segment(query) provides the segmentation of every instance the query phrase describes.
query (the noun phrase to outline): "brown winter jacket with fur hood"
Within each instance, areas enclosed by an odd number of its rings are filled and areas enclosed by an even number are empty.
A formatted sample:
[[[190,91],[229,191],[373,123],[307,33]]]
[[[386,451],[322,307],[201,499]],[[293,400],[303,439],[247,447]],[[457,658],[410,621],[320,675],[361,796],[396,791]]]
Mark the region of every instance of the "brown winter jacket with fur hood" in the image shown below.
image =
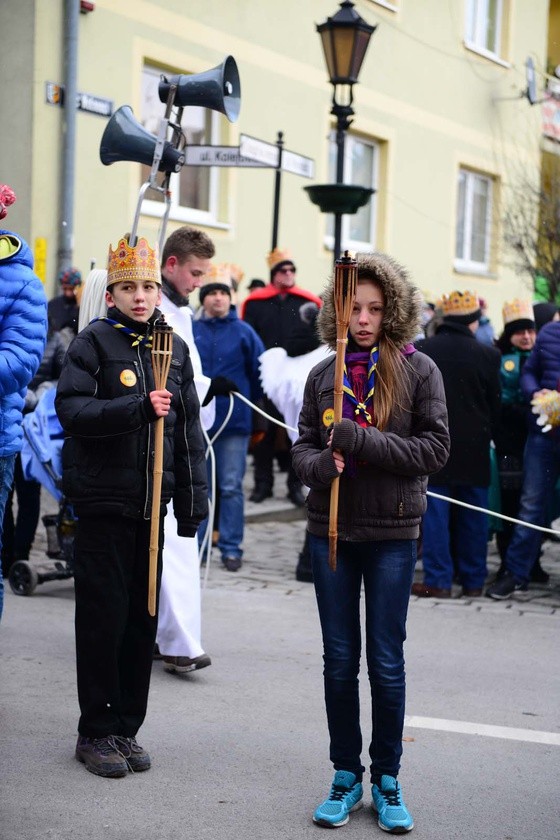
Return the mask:
[[[444,388],[439,370],[427,356],[414,350],[410,343],[418,332],[421,297],[409,281],[405,270],[387,255],[376,253],[357,255],[359,278],[366,276],[378,283],[384,291],[385,301],[382,330],[401,349],[405,375],[409,385],[405,404],[395,408],[385,429],[381,432],[375,426],[364,428],[347,418],[333,426],[333,446],[347,455],[352,454],[357,462],[356,474],[349,478],[346,470],[341,474],[339,504],[338,539],[348,541],[414,539],[418,537],[421,518],[426,508],[427,475],[441,469],[449,456],[449,438]],[[330,426],[327,409],[333,409],[335,356],[331,356],[314,367],[307,380],[299,423],[300,436],[292,448],[292,461],[298,477],[311,489],[307,498],[308,530],[318,536],[328,536],[328,528],[331,482],[338,474],[327,440]],[[336,328],[332,278],[325,291],[324,304],[318,319],[318,328],[324,343],[336,349]]]

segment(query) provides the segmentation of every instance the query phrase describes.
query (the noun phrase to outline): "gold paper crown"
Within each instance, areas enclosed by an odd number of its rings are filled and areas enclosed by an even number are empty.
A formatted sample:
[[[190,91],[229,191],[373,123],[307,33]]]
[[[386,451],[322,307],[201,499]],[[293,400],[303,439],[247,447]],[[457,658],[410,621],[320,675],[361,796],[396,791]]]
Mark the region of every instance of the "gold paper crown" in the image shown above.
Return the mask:
[[[130,246],[127,238],[123,237],[119,241],[116,250],[109,246],[107,273],[107,286],[127,280],[140,281],[149,281],[161,284],[158,247],[152,249],[146,239],[139,238],[135,247]]]
[[[205,277],[205,284],[208,282],[220,282],[225,284],[232,288],[237,289],[244,277],[244,273],[238,265],[230,263],[223,263],[219,264],[212,264],[208,272]]]
[[[534,317],[533,308],[531,302],[527,300],[515,299],[510,302],[505,302],[502,311],[504,325],[523,319],[526,320],[534,321]]]
[[[447,295],[442,295],[439,305],[442,311],[444,316],[458,316],[469,315],[477,311],[480,307],[477,295],[469,291],[454,291]]]
[[[267,259],[268,266],[271,271],[279,264],[286,261],[293,262],[291,252],[287,249],[283,250],[279,248],[276,248],[268,254]]]

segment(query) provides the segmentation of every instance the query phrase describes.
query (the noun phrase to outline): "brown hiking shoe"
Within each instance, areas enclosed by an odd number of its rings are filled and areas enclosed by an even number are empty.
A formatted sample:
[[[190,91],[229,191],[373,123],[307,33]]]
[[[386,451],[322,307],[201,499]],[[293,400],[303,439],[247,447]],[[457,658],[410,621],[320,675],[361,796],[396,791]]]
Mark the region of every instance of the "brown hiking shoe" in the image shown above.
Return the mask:
[[[75,756],[86,768],[90,772],[100,776],[112,778],[123,777],[127,775],[129,767],[125,758],[120,751],[113,736],[108,736],[97,738],[92,738],[79,735],[77,742]]]
[[[119,736],[114,736],[114,740],[122,756],[126,761],[129,767],[132,772],[141,772],[150,769],[151,765],[151,760],[149,755],[145,749],[138,744],[135,737]]]

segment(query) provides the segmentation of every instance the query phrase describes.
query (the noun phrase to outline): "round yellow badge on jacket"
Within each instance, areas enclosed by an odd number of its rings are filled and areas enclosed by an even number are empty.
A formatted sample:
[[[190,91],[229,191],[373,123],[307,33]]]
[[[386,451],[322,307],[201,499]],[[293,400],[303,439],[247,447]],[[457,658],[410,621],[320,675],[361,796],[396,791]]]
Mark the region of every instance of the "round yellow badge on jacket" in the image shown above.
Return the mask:
[[[120,379],[121,383],[127,387],[131,387],[135,385],[137,381],[136,374],[132,370],[126,369],[120,373]]]
[[[325,426],[328,427],[334,422],[334,408],[329,408],[324,411],[322,418],[322,421]]]
[[[512,360],[506,360],[504,363],[504,369],[509,372],[515,369],[515,362]]]

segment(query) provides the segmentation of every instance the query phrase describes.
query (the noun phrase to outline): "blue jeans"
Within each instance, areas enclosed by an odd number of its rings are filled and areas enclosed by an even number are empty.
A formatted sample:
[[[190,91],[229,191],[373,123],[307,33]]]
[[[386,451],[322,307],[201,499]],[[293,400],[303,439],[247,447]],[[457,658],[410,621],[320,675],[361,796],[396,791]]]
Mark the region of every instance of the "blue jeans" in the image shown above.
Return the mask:
[[[424,572],[424,583],[428,586],[451,590],[454,574],[454,560],[457,565],[461,584],[466,589],[483,589],[487,572],[488,515],[474,511],[428,496],[427,510],[423,522],[423,531],[422,560]],[[487,509],[488,505],[488,488],[469,486],[440,486],[430,485],[429,490],[444,496]]]
[[[0,523],[3,522],[5,508],[7,499],[13,482],[14,468],[16,458],[16,454],[4,457],[0,457]],[[2,570],[0,566],[0,620],[2,615],[3,609],[4,590]],[[2,530],[0,526],[0,550],[2,545]]]
[[[524,455],[523,483],[518,518],[536,525],[548,526],[549,506],[560,471],[560,439],[538,431],[529,433],[526,444]],[[527,583],[535,559],[538,555],[542,537],[541,531],[516,525],[506,554],[505,565],[518,581]]]
[[[328,564],[328,539],[309,534],[309,544],[324,647],[324,691],[330,739],[330,757],[336,770],[349,770],[361,779],[365,768],[361,764],[362,738],[360,723],[359,682],[361,647],[360,602],[362,581],[365,594],[365,624],[366,656],[371,693],[372,715],[372,733],[369,751],[372,781],[382,774],[397,776],[400,765],[405,708],[405,676],[403,646],[406,636],[406,618],[416,558],[416,540],[394,540],[378,542],[339,542],[336,572],[331,571]]]
[[[218,547],[223,557],[232,557],[241,558],[243,554],[241,547],[244,531],[244,506],[243,479],[245,474],[249,439],[248,435],[222,435],[212,444],[215,453],[217,490],[219,495],[219,511],[218,526],[219,534]],[[211,462],[209,457],[207,461],[209,486],[211,487]],[[203,535],[207,526],[207,520],[200,525],[199,534]]]

